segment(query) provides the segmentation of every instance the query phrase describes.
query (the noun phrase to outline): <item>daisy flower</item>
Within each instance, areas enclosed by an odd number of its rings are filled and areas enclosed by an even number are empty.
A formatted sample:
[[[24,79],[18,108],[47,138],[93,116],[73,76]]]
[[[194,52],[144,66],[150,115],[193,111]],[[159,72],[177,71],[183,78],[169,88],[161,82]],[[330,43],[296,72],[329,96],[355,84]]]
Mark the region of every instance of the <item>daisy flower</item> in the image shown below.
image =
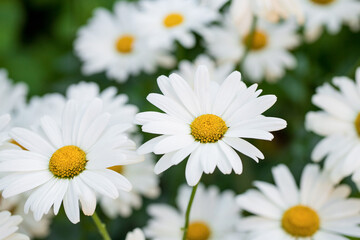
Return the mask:
[[[198,187],[196,196],[195,196],[192,208],[187,235],[187,240],[235,240],[242,239],[236,230],[236,225],[240,219],[240,210],[235,201],[235,194],[228,189],[221,194],[216,186],[209,187],[206,189],[201,183]],[[190,197],[191,191],[190,187],[183,185],[179,190],[176,201],[178,209],[165,204],[153,204],[148,207],[148,212],[151,218],[144,230],[146,236],[151,239],[162,240],[180,240],[183,234],[182,229],[188,201]]]
[[[48,213],[52,205],[56,216],[62,203],[66,214],[71,222],[76,223],[80,221],[79,206],[79,199],[84,215],[93,215],[96,205],[96,193],[116,199],[119,195],[119,190],[129,191],[131,187],[130,182],[120,174],[116,173],[108,168],[117,165],[125,165],[135,162],[134,153],[135,143],[129,140],[124,133],[129,126],[122,124],[109,126],[110,114],[103,112],[101,99],[94,99],[86,107],[73,100],[68,101],[65,107],[60,124],[49,116],[44,116],[41,120],[41,129],[39,133],[22,128],[13,128],[9,134],[15,141],[29,151],[14,149],[0,151],[0,171],[7,175],[0,179],[0,189],[4,198],[11,197],[32,190],[25,204],[25,212],[33,211],[35,220],[40,220],[44,214]]]
[[[145,238],[144,234],[141,229],[137,228],[135,229],[131,232],[128,233],[125,239],[126,240],[145,240]]]
[[[0,69],[0,115],[7,114],[7,113],[11,114],[15,111],[20,107],[24,105],[27,92],[27,87],[25,84],[21,83],[13,84],[9,78],[8,79],[8,74],[6,70],[4,69]]]
[[[195,75],[193,88],[182,78],[176,74],[171,74],[169,78],[164,76],[158,77],[158,85],[163,94],[152,93],[148,95],[147,100],[166,113],[150,112],[139,113],[136,117],[138,123],[142,125],[142,131],[162,135],[155,138],[142,145],[138,150],[140,154],[151,152],[158,154],[164,154],[157,163],[155,167],[155,173],[161,173],[173,165],[178,164],[190,155],[186,168],[186,178],[189,185],[194,186],[199,182],[203,172],[210,174],[218,167],[223,174],[230,174],[233,168],[236,174],[242,174],[242,162],[235,150],[240,152],[257,161],[264,158],[263,153],[243,138],[271,140],[274,136],[268,131],[276,131],[286,127],[286,123],[283,119],[262,116],[262,113],[271,107],[276,101],[276,96],[272,95],[259,96],[262,90],[256,90],[257,85],[253,85],[249,88],[242,82],[240,73],[236,71],[230,74],[220,86],[209,79],[209,74],[206,66],[200,66]]]
[[[29,237],[23,234],[17,233],[16,232],[18,229],[18,225],[22,222],[22,218],[19,216],[11,216],[11,213],[7,211],[1,211],[0,214],[0,239],[5,240],[29,240]]]
[[[349,25],[352,29],[354,31],[358,30],[360,26],[360,2],[356,0],[300,0],[303,7],[306,19],[304,26],[304,32],[305,36],[308,41],[314,41],[319,38],[323,31],[323,28],[326,28],[330,34],[337,34],[341,29],[342,23]]]
[[[237,197],[237,202],[241,208],[255,215],[243,218],[238,225],[239,230],[249,233],[247,240],[266,240],[270,239],[285,240],[347,240],[345,236],[360,237],[360,199],[347,198],[351,192],[351,188],[346,185],[336,186],[331,182],[326,174],[321,172],[318,165],[309,164],[305,168],[302,174],[300,184],[300,189],[298,189],[294,178],[288,168],[284,165],[279,165],[272,170],[276,186],[266,182],[256,181],[255,185],[259,190],[249,190],[245,193]]]
[[[196,40],[193,32],[202,33],[207,27],[207,25],[216,20],[218,16],[216,11],[201,4],[197,1],[189,0],[158,0],[154,1],[141,1],[142,13],[139,19],[140,23],[141,21],[142,30],[146,32],[151,39],[151,44],[154,46],[174,47],[174,42],[177,41],[186,48],[190,48],[194,47]]]
[[[5,131],[8,126],[11,119],[10,115],[9,114],[5,114],[0,116],[0,144],[1,146],[4,141],[8,140],[8,136],[7,131]]]
[[[277,24],[273,24],[259,19],[254,35],[249,52],[242,64],[244,72],[251,80],[258,82],[264,78],[269,81],[274,81],[280,78],[285,74],[285,70],[294,68],[296,65],[296,58],[288,51],[299,45],[300,39],[296,32],[296,25],[292,20]],[[240,30],[231,20],[227,19],[224,27],[214,27],[213,30],[208,32],[207,42],[208,52],[220,63],[232,63],[234,68],[242,59],[245,53],[246,47],[250,37],[249,31]]]
[[[325,158],[325,170],[330,172],[332,178],[335,182],[339,181],[343,178],[354,173],[353,178],[360,189],[360,162],[358,158],[360,151],[360,73],[360,67],[356,72],[356,82],[346,77],[334,77],[333,83],[339,90],[327,83],[317,89],[317,93],[312,98],[312,102],[323,110],[315,112],[309,112],[306,116],[306,128],[314,132],[319,135],[325,137],[316,146],[313,151],[311,156],[314,161],[318,162]]]
[[[130,75],[137,75],[142,71],[149,73],[154,72],[159,64],[165,67],[169,67],[173,65],[174,59],[167,54],[163,49],[155,48],[149,45],[148,38],[144,33],[144,26],[138,25],[138,11],[137,7],[134,3],[118,2],[114,8],[114,15],[105,9],[100,8],[95,10],[94,17],[89,21],[88,25],[83,27],[79,30],[77,39],[75,41],[75,51],[84,64],[82,70],[84,74],[89,75],[100,72],[105,71],[107,76],[120,82],[125,82]]]
[[[142,200],[141,195],[153,199],[159,196],[160,192],[158,176],[154,174],[154,164],[150,154],[147,154],[143,162],[131,165],[125,166],[121,165],[115,166],[108,168],[122,175],[128,179],[132,183],[133,189],[129,192],[120,192],[118,199],[112,199],[108,197],[104,196],[101,197],[100,205],[107,216],[111,218],[116,218],[117,216],[128,217],[132,214],[132,208],[139,209],[142,204]]]
[[[233,71],[233,65],[231,64],[224,64],[217,66],[217,65],[209,56],[205,55],[200,55],[193,61],[195,62],[191,62],[187,60],[182,60],[179,64],[179,70],[175,72],[189,82],[190,86],[194,85],[193,81],[194,81],[196,71],[199,66],[202,65],[206,66],[208,69],[210,77],[210,79],[220,84],[224,81],[229,74]]]

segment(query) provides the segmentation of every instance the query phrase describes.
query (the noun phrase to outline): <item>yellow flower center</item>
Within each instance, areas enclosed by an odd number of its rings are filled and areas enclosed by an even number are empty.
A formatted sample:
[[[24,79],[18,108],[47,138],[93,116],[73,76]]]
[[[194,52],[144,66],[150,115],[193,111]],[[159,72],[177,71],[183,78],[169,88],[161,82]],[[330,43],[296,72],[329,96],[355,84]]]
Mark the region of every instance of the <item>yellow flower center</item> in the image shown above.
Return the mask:
[[[49,169],[53,174],[55,176],[59,178],[72,178],[78,175],[85,170],[85,167],[87,162],[86,157],[86,153],[78,147],[73,145],[69,145],[61,148],[56,151],[52,156],[49,163]]]
[[[360,136],[360,113],[359,113],[356,118],[354,124],[355,124],[355,128],[357,132],[358,136]]]
[[[124,35],[120,37],[119,37],[116,42],[116,48],[118,52],[125,54],[131,53],[133,49],[133,46],[135,39],[132,35]]]
[[[108,169],[112,170],[120,174],[123,174],[124,170],[124,166],[122,165],[117,165],[115,166],[109,167]]]
[[[187,240],[207,240],[210,238],[211,232],[209,227],[203,222],[197,221],[199,222],[194,222],[189,225],[187,233]]]
[[[260,50],[264,48],[267,45],[268,41],[266,33],[262,32],[263,31],[256,30],[252,36],[251,49],[252,50]],[[250,43],[251,39],[251,35],[249,34],[243,38],[243,42],[247,47]]]
[[[194,138],[195,140],[200,142],[203,143],[214,143],[221,139],[224,135],[228,129],[227,125],[223,119],[215,115],[211,114],[204,114],[194,119],[190,126],[191,128],[191,134]]]
[[[320,226],[320,220],[318,214],[312,209],[308,207],[300,205],[297,205],[287,210],[284,214],[282,220],[282,226],[285,231],[291,235],[295,237],[310,237],[317,232]]]
[[[331,3],[335,0],[311,0],[312,2],[322,5],[326,5]]]
[[[166,26],[164,27],[171,28],[179,25],[184,21],[184,17],[181,14],[177,13],[171,13],[164,18],[163,23]]]

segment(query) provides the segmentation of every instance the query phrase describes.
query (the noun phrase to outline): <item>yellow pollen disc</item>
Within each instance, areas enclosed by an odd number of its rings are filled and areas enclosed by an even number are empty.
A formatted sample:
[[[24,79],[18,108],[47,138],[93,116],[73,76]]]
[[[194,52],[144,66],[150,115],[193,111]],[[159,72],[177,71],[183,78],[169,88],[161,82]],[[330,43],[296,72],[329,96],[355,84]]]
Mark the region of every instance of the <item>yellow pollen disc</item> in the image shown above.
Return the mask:
[[[194,222],[189,225],[187,233],[187,240],[207,240],[210,238],[211,232],[209,227],[203,222],[197,221],[199,222]]]
[[[181,14],[177,13],[171,13],[164,18],[163,23],[167,28],[171,28],[181,24],[184,20],[184,18]]]
[[[266,33],[262,32],[263,31],[256,30],[253,35],[252,37],[251,50],[258,50],[262,49],[266,46],[268,41]],[[250,35],[246,35],[243,39],[243,43],[247,46],[251,40],[251,36]]]
[[[223,119],[215,115],[211,114],[205,114],[195,118],[195,120],[190,124],[191,130],[191,134],[194,138],[195,140],[200,142],[203,143],[214,143],[221,139],[224,135],[228,129],[227,125]]]
[[[108,169],[112,170],[120,174],[123,174],[124,170],[124,166],[120,165],[116,165],[116,166],[109,167]]]
[[[52,156],[49,163],[49,169],[53,174],[55,176],[59,178],[72,178],[80,174],[85,168],[87,162],[86,157],[86,153],[78,147],[73,145],[69,145],[61,148],[56,151]]]
[[[125,54],[131,53],[133,49],[133,46],[135,39],[133,36],[129,35],[124,35],[120,37],[119,37],[116,42],[116,48],[118,52]]]
[[[13,139],[11,139],[10,142],[11,143],[18,146],[23,150],[28,150],[25,148],[16,141]]]
[[[357,132],[358,136],[360,136],[360,113],[359,113],[356,118],[354,124],[355,124],[355,128]]]
[[[326,5],[331,3],[335,1],[333,0],[311,0],[312,2],[323,5]]]
[[[317,232],[320,226],[320,220],[318,214],[312,209],[308,207],[300,205],[297,205],[287,210],[284,214],[282,220],[282,226],[285,231],[291,235],[295,237],[310,237]]]

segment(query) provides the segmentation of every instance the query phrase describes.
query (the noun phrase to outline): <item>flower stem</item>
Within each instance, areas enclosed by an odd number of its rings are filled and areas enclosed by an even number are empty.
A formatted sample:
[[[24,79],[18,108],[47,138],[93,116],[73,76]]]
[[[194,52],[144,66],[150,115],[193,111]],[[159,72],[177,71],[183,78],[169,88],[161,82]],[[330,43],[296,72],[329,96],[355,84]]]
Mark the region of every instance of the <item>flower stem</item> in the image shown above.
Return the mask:
[[[93,213],[92,218],[94,222],[97,227],[99,232],[102,236],[104,240],[111,240],[111,238],[106,228],[106,225],[103,223],[102,222],[98,216],[96,212],[94,212],[94,215]]]
[[[187,233],[189,224],[189,220],[191,208],[199,183],[193,187],[192,191],[187,208],[185,218],[185,224],[182,230],[183,230],[183,236],[182,240],[186,240],[187,236]]]
[[[246,47],[245,51],[244,56],[240,59],[238,68],[240,69],[242,64],[244,63],[245,59],[249,53],[250,49],[251,50],[255,34],[258,20],[257,16],[254,15],[253,18],[250,30],[247,41],[246,42]]]

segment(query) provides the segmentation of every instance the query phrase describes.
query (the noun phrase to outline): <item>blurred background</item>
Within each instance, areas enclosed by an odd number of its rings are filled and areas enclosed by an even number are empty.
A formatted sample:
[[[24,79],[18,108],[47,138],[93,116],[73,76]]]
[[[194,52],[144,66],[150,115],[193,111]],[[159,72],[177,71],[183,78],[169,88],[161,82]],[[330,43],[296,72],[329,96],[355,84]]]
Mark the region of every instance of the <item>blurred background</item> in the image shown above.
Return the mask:
[[[95,8],[100,7],[111,9],[115,1],[109,0],[0,0],[0,67],[8,70],[10,78],[17,82],[25,82],[29,87],[29,97],[54,92],[64,93],[70,84],[82,81],[93,81],[98,83],[102,89],[108,86],[116,86],[120,92],[128,95],[131,103],[137,105],[141,111],[156,109],[144,99],[151,92],[159,92],[156,83],[156,77],[163,74],[167,75],[172,71],[160,69],[152,75],[144,74],[131,78],[125,83],[121,84],[107,79],[104,73],[90,76],[83,76],[80,71],[81,63],[73,51],[73,43],[79,28],[87,23]],[[351,32],[346,26],[338,35],[323,34],[321,38],[312,44],[304,43],[294,51],[299,66],[293,71],[288,71],[285,77],[276,83],[261,82],[258,87],[264,90],[264,94],[275,94],[279,101],[266,114],[287,119],[288,126],[285,130],[275,133],[275,139],[271,142],[258,141],[254,144],[262,150],[266,158],[258,164],[243,155],[244,173],[241,175],[222,175],[216,170],[214,175],[203,176],[202,181],[207,185],[216,185],[223,189],[231,189],[238,194],[251,187],[254,180],[272,181],[270,168],[282,162],[288,165],[296,177],[300,176],[303,166],[310,161],[310,153],[320,138],[305,130],[304,123],[305,113],[316,108],[310,102],[317,86],[330,81],[333,76],[350,76],[353,80],[356,67],[360,65],[360,34]],[[174,204],[178,186],[185,183],[185,161],[178,166],[170,168],[161,177],[162,194],[158,200],[144,200],[144,206],[139,210],[135,210],[130,218],[121,218],[111,221],[102,214],[99,216],[108,223],[108,228],[114,239],[123,239],[126,233],[136,227],[143,227],[147,221],[146,206],[152,202],[163,202]],[[51,233],[47,239],[101,239],[91,218],[83,216],[79,224],[74,225],[68,221],[62,210],[52,223]],[[174,53],[178,61],[185,59],[193,60],[204,49],[199,40],[195,49],[184,49],[179,45]],[[359,193],[354,187],[354,194],[360,197]],[[143,135],[145,140],[152,136]],[[245,79],[246,84],[252,84]]]

